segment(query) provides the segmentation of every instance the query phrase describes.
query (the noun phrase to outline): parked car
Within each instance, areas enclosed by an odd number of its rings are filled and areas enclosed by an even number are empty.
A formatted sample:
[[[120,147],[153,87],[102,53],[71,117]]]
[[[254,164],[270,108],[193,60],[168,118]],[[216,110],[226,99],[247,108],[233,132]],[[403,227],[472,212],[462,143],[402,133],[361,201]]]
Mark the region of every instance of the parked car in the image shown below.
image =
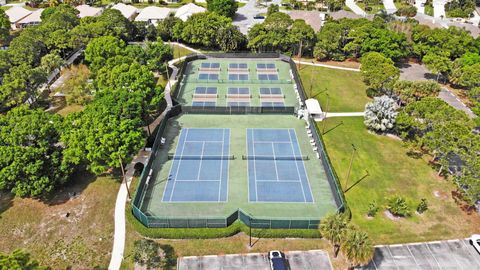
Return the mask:
[[[478,253],[480,253],[480,234],[475,234],[471,236],[469,241],[471,245],[475,248]]]
[[[270,251],[268,254],[268,257],[270,261],[270,266],[272,270],[286,270],[285,258],[284,254],[279,251],[275,250],[274,251]]]
[[[257,19],[265,19],[265,16],[261,15],[256,15],[252,18]]]

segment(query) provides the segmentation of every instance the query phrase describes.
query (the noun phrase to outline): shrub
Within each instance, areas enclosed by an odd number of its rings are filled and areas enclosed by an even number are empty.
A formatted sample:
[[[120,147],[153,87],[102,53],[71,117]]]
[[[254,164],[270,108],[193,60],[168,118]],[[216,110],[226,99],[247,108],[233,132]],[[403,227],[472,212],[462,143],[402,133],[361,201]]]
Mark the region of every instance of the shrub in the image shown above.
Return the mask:
[[[396,216],[406,217],[410,216],[410,210],[405,199],[402,197],[398,196],[394,196],[387,199],[387,205],[386,207],[389,212]]]
[[[149,269],[154,268],[152,269],[160,268],[162,261],[162,254],[160,254],[160,246],[161,245],[152,240],[143,239],[135,241],[134,246],[134,261],[139,264]]]
[[[427,201],[425,198],[422,198],[416,209],[419,214],[421,214],[427,210],[428,210],[428,206]]]
[[[374,101],[366,104],[365,109],[365,117],[364,124],[371,130],[378,132],[384,132],[393,128],[395,123],[395,120],[398,114],[397,110],[398,106],[394,100],[388,96],[384,95],[384,96],[374,98]]]
[[[375,200],[371,202],[368,207],[367,215],[370,217],[374,217],[377,213],[379,209],[379,208],[376,201]]]
[[[414,6],[409,6],[405,7],[401,7],[396,11],[396,15],[401,16],[412,17],[416,16],[417,12],[417,8]]]

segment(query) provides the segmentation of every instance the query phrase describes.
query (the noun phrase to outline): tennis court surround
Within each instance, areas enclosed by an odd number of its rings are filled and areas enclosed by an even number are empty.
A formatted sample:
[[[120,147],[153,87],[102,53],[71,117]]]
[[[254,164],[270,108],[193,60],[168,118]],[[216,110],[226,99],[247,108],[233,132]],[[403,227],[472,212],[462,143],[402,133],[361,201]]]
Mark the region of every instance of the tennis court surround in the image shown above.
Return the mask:
[[[299,106],[294,88],[304,89],[291,73],[296,74],[293,62],[283,61],[289,58],[211,58],[188,61],[182,68],[182,73],[174,97],[182,104],[173,108],[181,110],[183,106],[230,107],[253,106],[251,110],[244,110],[254,114],[225,114],[225,110],[207,114],[190,114],[186,112],[162,122],[162,128],[153,147],[154,152],[141,176],[139,188],[133,203],[133,213],[147,227],[225,227],[238,219],[250,226],[258,228],[317,228],[320,218],[343,207],[343,202],[336,185],[332,185],[332,172],[322,151],[320,161],[313,149],[313,142],[321,148],[319,139],[308,134],[305,128],[306,122],[291,114],[291,110],[285,110],[285,114],[265,114],[270,111],[254,109],[281,106]],[[165,143],[159,144],[160,139]]]

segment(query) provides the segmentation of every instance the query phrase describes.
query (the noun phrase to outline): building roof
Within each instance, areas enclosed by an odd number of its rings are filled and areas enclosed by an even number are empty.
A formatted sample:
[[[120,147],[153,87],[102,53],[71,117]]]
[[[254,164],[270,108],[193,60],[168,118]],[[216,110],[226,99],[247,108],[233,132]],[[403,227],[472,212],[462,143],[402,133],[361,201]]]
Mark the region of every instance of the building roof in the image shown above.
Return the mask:
[[[30,11],[22,7],[18,6],[14,6],[5,11],[6,15],[9,17],[9,21],[12,23],[15,23],[24,18],[32,13],[32,11]]]
[[[126,5],[122,3],[118,3],[113,6],[112,9],[116,9],[120,11],[125,18],[130,19],[131,19],[134,14],[138,13],[138,9],[130,5]]]
[[[360,15],[358,15],[352,12],[343,10],[339,10],[339,11],[329,13],[330,17],[335,20],[341,19],[344,18],[348,18],[353,19],[364,18]]]
[[[290,17],[294,20],[298,19],[302,19],[316,31],[320,30],[322,22],[321,15],[321,13],[317,11],[304,11],[297,10],[293,11],[289,12]]]
[[[175,14],[175,17],[179,18],[184,21],[185,21],[192,15],[196,13],[201,13],[206,11],[206,9],[202,7],[196,5],[192,3],[188,3],[190,4],[187,4],[178,8]]]
[[[149,6],[141,10],[139,14],[135,19],[135,21],[141,21],[158,20],[162,20],[166,18],[169,14],[170,13],[170,9],[153,6]]]
[[[17,24],[24,24],[35,23],[39,23],[41,22],[41,18],[40,18],[42,13],[44,9],[37,9],[31,13],[26,17],[17,22],[19,23]]]
[[[77,16],[80,18],[91,16],[99,16],[102,12],[103,11],[102,8],[100,8],[92,7],[88,5],[80,5],[75,8],[79,11],[79,14]]]
[[[319,103],[317,99],[307,99],[305,102],[307,109],[310,115],[311,114],[321,114],[323,113]]]

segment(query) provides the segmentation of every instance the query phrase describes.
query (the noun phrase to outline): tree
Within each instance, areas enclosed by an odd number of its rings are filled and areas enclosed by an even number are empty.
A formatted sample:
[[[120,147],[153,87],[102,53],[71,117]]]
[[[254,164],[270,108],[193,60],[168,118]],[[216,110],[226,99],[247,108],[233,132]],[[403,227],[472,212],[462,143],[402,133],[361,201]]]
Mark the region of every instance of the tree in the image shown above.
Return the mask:
[[[331,22],[324,25],[317,34],[317,42],[314,49],[314,56],[318,59],[326,59],[343,60],[344,56],[342,50],[342,43],[343,39],[342,37],[344,32],[343,28],[339,23],[335,22]]]
[[[397,113],[398,106],[394,100],[385,95],[380,97],[375,97],[373,102],[367,103],[365,107],[365,119],[364,124],[371,130],[378,132],[384,132],[393,129],[398,112]]]
[[[30,66],[38,66],[40,62],[41,57],[45,54],[46,50],[45,45],[41,39],[42,38],[36,30],[36,28],[25,28],[18,37],[14,38],[10,44],[8,51],[10,57],[10,61],[15,65],[26,64]]]
[[[123,53],[125,46],[124,42],[118,38],[110,36],[105,36],[93,39],[87,46],[85,50],[85,60],[91,63],[90,67],[93,72],[95,72],[102,67],[107,59],[117,55],[121,55]]]
[[[98,30],[102,31],[103,35],[109,35],[117,37],[127,41],[132,39],[134,35],[134,27],[132,23],[126,18],[121,14],[121,12],[115,9],[107,9],[95,20],[100,24],[95,27],[103,27]]]
[[[327,216],[321,220],[320,227],[320,232],[323,237],[330,241],[334,248],[335,259],[337,257],[342,241],[342,237],[347,227],[347,220],[343,215],[339,214],[333,214]]]
[[[176,24],[181,24],[182,22],[179,18],[175,17],[173,13],[170,13],[169,16],[164,19],[160,22],[158,23],[157,28],[157,34],[162,40],[167,41],[173,40],[174,34],[173,32]]]
[[[56,69],[61,67],[64,63],[64,61],[58,54],[54,53],[50,53],[42,57],[40,65],[42,69],[44,69],[46,73],[50,73]]]
[[[374,253],[374,248],[372,243],[368,236],[368,234],[353,227],[351,227],[344,233],[342,246],[341,248],[342,252],[348,261],[350,266],[349,269],[353,269],[354,267],[362,265],[366,265],[373,257]]]
[[[9,19],[5,12],[5,10],[1,9],[0,10],[0,45],[6,45],[8,41],[10,36],[10,32],[11,26]]]
[[[60,134],[59,129],[61,122],[60,116],[47,113],[41,110],[34,110],[30,109],[26,106],[21,106],[11,110],[5,115],[0,117],[0,168],[0,188],[9,190],[19,196],[28,196],[37,197],[49,193],[56,187],[66,182],[71,171],[71,166],[64,162],[63,157],[62,148],[59,143]]]
[[[181,32],[181,39],[188,43],[192,44],[196,44],[208,47],[213,47],[217,46],[217,39],[218,33],[220,29],[231,25],[231,19],[225,17],[211,12],[205,13],[197,13],[190,16],[184,24],[178,24],[174,27],[182,27]]]
[[[11,269],[18,270],[22,269],[27,270],[46,270],[50,268],[41,267],[37,261],[31,258],[29,253],[23,250],[16,250],[9,254],[4,254],[0,253],[0,269]]]
[[[237,27],[233,25],[230,25],[219,29],[218,34],[217,32],[216,42],[221,50],[225,52],[229,52],[238,50],[245,47],[247,41],[245,36],[239,31]]]
[[[134,253],[133,257],[135,262],[143,266],[146,266],[147,269],[159,269],[162,265],[162,258],[160,250],[160,244],[152,240],[142,239],[134,241]]]
[[[222,16],[233,18],[238,8],[238,3],[234,0],[207,0],[207,10],[210,12],[214,12]]]
[[[293,21],[288,14],[278,12],[274,13],[267,17],[263,23],[254,25],[250,30],[248,34],[248,47],[254,50],[259,51],[281,51],[285,52],[289,50],[292,46],[292,41],[288,38],[290,29],[292,25]]]
[[[311,55],[316,39],[315,32],[311,26],[307,24],[304,20],[295,20],[290,30],[290,38],[293,44],[295,44],[293,50],[293,54],[297,53],[300,58],[303,55]]]
[[[68,104],[74,104],[85,105],[90,102],[93,98],[93,88],[92,84],[88,82],[90,72],[86,66],[82,64],[80,65],[74,65],[68,68],[69,69],[68,73],[76,75],[67,80],[56,90],[67,95],[66,99]]]
[[[399,76],[399,70],[395,67],[393,62],[391,59],[387,58],[380,53],[372,52],[368,53],[361,58],[361,66],[360,70],[363,77],[364,82],[371,88],[378,91],[379,90],[384,93],[387,93]]]
[[[272,4],[268,6],[267,13],[267,17],[272,14],[278,12],[280,12],[279,7],[279,6],[275,4]]]
[[[397,80],[393,86],[393,93],[396,98],[400,99],[400,104],[407,104],[416,101],[420,100],[426,97],[436,97],[440,91],[440,87],[437,82],[431,81],[415,81]]]
[[[428,52],[423,58],[423,62],[427,67],[427,68],[435,74],[437,74],[437,82],[439,79],[440,75],[444,75],[448,73],[450,71],[451,67],[451,61],[449,57],[449,53],[447,52],[438,52],[434,53],[432,52]]]

